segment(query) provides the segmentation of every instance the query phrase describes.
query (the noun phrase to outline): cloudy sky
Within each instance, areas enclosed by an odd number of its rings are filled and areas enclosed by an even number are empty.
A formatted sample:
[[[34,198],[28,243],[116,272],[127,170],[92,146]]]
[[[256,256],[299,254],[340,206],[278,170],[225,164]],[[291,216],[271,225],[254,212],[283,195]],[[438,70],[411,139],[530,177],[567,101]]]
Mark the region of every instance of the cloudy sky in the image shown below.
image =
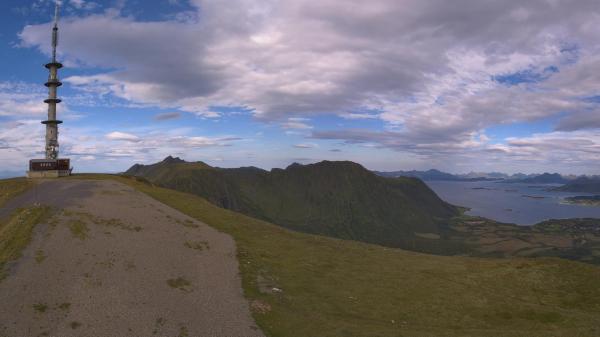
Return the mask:
[[[77,171],[122,171],[134,163],[151,163],[171,155],[223,167],[254,166],[269,168],[326,160],[353,160],[371,169],[386,170],[436,168],[452,172],[485,171],[597,174],[600,153],[600,10],[597,0],[351,0],[104,0],[63,0],[59,56],[63,64],[59,117],[65,121],[60,130],[61,154],[71,158]],[[46,71],[42,66],[49,58],[53,0],[2,0],[0,42],[3,69],[0,75],[0,170],[25,170],[28,158],[42,156],[44,127],[38,122],[45,117]]]

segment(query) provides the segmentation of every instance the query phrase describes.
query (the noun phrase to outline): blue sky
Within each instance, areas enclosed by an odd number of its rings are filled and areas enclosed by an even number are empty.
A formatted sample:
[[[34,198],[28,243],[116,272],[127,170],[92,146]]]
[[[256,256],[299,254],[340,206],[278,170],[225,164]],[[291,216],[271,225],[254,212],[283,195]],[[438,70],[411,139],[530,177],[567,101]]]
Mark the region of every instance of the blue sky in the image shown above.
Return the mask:
[[[59,57],[66,67],[59,73],[64,83],[59,93],[65,102],[59,105],[61,154],[72,159],[76,171],[123,171],[134,163],[151,163],[170,155],[223,167],[254,166],[269,168],[327,160],[354,160],[373,170],[427,169],[434,168],[452,172],[486,171],[596,174],[600,148],[598,105],[600,94],[598,35],[595,28],[599,8],[593,1],[533,0],[524,5],[516,2],[460,0],[458,4],[439,0],[414,1],[377,0],[346,3],[341,0],[232,1],[184,0],[62,0]],[[0,74],[0,172],[25,170],[28,158],[39,157],[43,148],[43,130],[46,64],[49,58],[53,0],[4,0],[1,5],[0,47],[5,68]]]

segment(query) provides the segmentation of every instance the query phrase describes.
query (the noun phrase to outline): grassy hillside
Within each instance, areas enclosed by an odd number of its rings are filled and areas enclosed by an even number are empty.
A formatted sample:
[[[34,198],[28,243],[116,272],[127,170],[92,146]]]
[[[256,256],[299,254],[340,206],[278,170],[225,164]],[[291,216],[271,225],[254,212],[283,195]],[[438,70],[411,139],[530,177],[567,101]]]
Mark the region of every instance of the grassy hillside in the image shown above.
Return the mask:
[[[126,174],[145,178],[155,184],[200,196],[219,206],[303,232],[326,235],[346,239],[350,239],[396,247],[418,247],[428,251],[439,247],[427,247],[425,243],[416,245],[414,241],[422,239],[414,233],[432,233],[444,236],[449,218],[459,214],[459,210],[443,201],[419,179],[402,177],[393,179],[380,177],[352,162],[325,162],[309,165],[294,164],[284,170],[278,169],[267,171],[255,168],[224,169],[214,168],[202,163],[188,163],[169,157],[162,162],[149,166],[134,165]]]
[[[233,236],[237,243],[241,274],[246,295],[251,302],[255,319],[268,336],[395,336],[600,336],[600,289],[596,284],[600,276],[600,267],[554,258],[528,259],[492,259],[434,256],[351,241],[347,241],[295,232],[218,207],[197,196],[157,187],[131,179],[111,177],[132,186],[166,204]]]

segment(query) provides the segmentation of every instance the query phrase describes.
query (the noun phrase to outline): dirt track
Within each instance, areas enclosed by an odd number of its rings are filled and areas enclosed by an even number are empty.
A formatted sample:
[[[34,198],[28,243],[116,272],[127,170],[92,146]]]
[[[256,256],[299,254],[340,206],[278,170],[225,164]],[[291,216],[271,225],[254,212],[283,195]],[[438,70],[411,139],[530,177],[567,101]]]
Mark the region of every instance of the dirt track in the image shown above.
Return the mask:
[[[127,186],[114,181],[56,180],[45,182],[23,195],[11,201],[0,214],[8,212],[13,208],[38,202],[64,210],[44,224],[37,226],[34,239],[18,261],[10,266],[10,276],[0,282],[0,336],[263,336],[251,317],[248,305],[242,293],[234,242],[228,235],[219,232]]]

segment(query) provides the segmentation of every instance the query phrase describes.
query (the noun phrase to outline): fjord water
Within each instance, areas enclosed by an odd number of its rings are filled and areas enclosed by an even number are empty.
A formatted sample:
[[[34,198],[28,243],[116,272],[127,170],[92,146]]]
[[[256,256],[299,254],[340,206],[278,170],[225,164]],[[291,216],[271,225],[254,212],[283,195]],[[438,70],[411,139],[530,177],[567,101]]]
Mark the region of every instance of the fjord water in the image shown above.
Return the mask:
[[[466,182],[444,181],[428,181],[428,186],[432,189],[443,199],[452,204],[470,208],[467,214],[477,216],[481,216],[501,222],[514,223],[521,225],[532,225],[539,222],[550,219],[579,218],[600,218],[600,207],[565,204],[563,198],[580,195],[591,195],[584,193],[574,193],[550,191],[550,189],[559,185],[540,185],[494,182]]]

